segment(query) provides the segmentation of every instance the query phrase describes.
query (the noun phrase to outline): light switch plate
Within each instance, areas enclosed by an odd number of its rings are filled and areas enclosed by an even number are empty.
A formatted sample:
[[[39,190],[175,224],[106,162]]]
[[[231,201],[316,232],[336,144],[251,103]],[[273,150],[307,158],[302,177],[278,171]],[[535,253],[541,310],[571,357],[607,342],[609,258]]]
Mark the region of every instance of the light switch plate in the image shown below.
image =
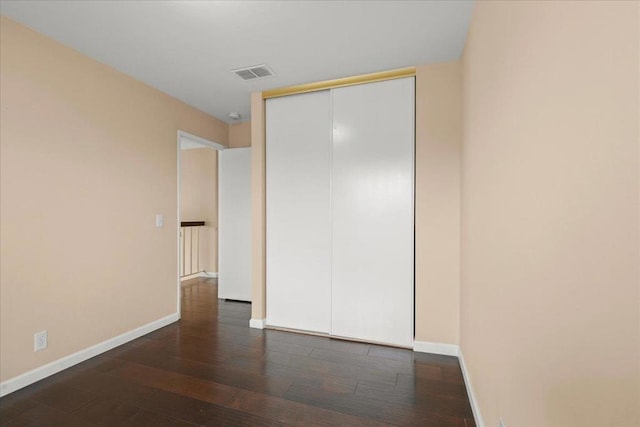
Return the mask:
[[[161,214],[156,214],[156,227],[161,228],[159,227],[163,227],[163,215]]]

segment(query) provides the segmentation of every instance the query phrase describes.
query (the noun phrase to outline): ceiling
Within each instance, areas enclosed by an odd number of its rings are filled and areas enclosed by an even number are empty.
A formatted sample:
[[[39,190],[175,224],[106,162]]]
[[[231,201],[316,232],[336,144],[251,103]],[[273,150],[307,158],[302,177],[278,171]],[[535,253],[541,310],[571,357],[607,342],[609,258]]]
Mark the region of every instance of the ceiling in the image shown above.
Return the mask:
[[[250,92],[304,83],[430,63],[454,60],[461,56],[473,7],[472,1],[47,1],[0,1],[1,13],[89,56],[113,67],[226,122],[232,122],[227,116],[229,112],[239,112],[242,120],[250,117]],[[229,70],[266,63],[277,76],[244,82]]]

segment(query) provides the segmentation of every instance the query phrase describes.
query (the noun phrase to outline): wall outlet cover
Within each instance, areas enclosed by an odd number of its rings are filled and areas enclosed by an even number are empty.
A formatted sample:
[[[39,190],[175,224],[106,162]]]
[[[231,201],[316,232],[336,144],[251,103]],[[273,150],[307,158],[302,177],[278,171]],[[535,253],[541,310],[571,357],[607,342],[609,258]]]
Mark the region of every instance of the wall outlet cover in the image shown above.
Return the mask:
[[[47,330],[43,330],[45,331],[41,331],[34,334],[34,351],[40,351],[46,349],[48,345],[48,334]]]

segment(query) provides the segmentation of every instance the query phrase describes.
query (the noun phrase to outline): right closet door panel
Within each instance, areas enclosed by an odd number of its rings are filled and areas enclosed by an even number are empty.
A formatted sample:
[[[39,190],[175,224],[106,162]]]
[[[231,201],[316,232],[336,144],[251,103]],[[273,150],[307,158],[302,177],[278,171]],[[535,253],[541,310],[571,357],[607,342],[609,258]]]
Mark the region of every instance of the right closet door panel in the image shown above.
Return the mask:
[[[413,341],[414,219],[413,193],[414,181],[414,78],[407,78],[342,88],[332,90],[333,137],[332,142],[332,186],[331,299],[331,335],[411,347]]]

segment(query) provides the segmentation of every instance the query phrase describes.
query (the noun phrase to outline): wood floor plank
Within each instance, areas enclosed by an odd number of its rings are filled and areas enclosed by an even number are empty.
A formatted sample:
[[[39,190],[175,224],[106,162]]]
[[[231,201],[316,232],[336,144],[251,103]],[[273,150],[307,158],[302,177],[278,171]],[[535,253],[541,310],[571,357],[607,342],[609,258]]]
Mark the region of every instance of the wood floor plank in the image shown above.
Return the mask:
[[[203,379],[221,384],[247,389],[273,395],[282,395],[292,383],[285,378],[271,378],[242,370],[232,368],[218,364],[209,364],[182,358],[170,357],[166,357],[163,355],[145,355],[129,354],[125,356],[127,360],[155,368]]]
[[[400,425],[465,426],[464,418],[444,415],[421,409],[410,404],[400,405],[380,399],[373,399],[361,396],[322,392],[306,387],[292,386],[286,397],[290,399],[340,412],[375,421]]]
[[[413,350],[390,347],[379,345],[370,345],[370,348],[367,354],[373,357],[377,357],[406,362],[414,362],[414,354]]]
[[[116,426],[194,426],[199,424],[190,423],[179,418],[162,415],[144,409],[140,407],[121,400],[103,399],[91,403],[74,411],[74,415],[95,425],[107,427]]]
[[[10,395],[0,400],[0,424],[3,424],[14,418],[24,412],[31,409],[35,408],[38,404],[37,402],[30,399],[15,397]]]
[[[248,327],[251,311],[250,304],[217,299],[216,279],[196,279],[183,284],[181,320],[137,339],[0,399],[0,423],[4,426],[212,426],[354,426],[409,425],[433,427],[475,427],[458,359],[454,357],[428,354],[384,346],[274,330],[259,330]]]
[[[235,358],[222,365],[223,367],[241,370],[248,372],[254,372],[267,377],[286,380],[293,382],[299,381],[317,383],[327,389],[350,389],[355,390],[355,386],[359,383],[357,379],[348,377],[325,374],[320,376],[310,370],[278,364],[267,363],[263,363],[248,359],[239,358]]]
[[[338,411],[330,410],[314,405],[306,404],[291,400],[276,398],[272,398],[256,393],[248,391],[243,391],[236,396],[233,407],[250,413],[259,413],[266,417],[293,425],[306,426],[310,425],[321,426],[334,426],[338,425],[351,426],[388,426],[389,424],[354,416]]]
[[[410,374],[414,372],[415,367],[412,362],[394,360],[392,359],[374,357],[367,355],[356,354],[332,350],[320,349],[314,349],[308,357],[334,362],[345,365],[376,369],[390,372]]]
[[[396,388],[383,388],[359,383],[354,394],[375,401],[382,401],[397,404],[403,406],[413,406],[422,408],[429,412],[456,417],[464,418],[472,416],[471,408],[467,399],[434,394],[427,394],[414,390],[403,390]]]
[[[374,367],[365,367],[353,365],[348,365],[337,362],[311,358],[309,357],[291,356],[291,362],[286,366],[297,367],[309,370],[321,375],[326,374],[337,376],[343,376],[353,378],[360,380],[366,380],[390,384],[396,384],[397,374],[395,371],[389,371],[378,369]]]
[[[57,427],[63,426],[68,427],[88,427],[95,426],[95,424],[80,418],[70,413],[53,408],[43,404],[37,404],[37,405],[22,413],[10,420],[1,424],[4,427]]]
[[[177,418],[200,425],[210,425],[257,426],[279,426],[284,424],[256,415],[243,412],[237,410],[171,393],[158,390],[155,394],[136,400],[136,404],[145,409],[174,418]]]
[[[131,362],[129,362],[124,365],[115,369],[111,374],[136,383],[145,386],[179,394],[188,397],[224,406],[230,404],[240,389],[233,387],[194,377],[151,367]]]
[[[134,401],[140,398],[154,393],[155,389],[124,380],[115,376],[100,372],[94,371],[74,378],[67,381],[66,383],[80,390],[99,395],[101,399],[111,399],[129,401]]]
[[[193,377],[166,371],[134,363],[127,363],[123,366],[116,368],[112,374],[146,386],[156,388],[184,396],[249,413],[259,413],[262,417],[294,425],[305,425],[310,418],[318,425],[372,425],[367,422],[363,423],[355,417],[266,395],[220,384]]]
[[[468,399],[466,389],[464,384],[453,383],[445,381],[433,380],[425,379],[409,375],[402,374],[398,374],[398,381],[396,387],[400,390],[412,390],[416,393],[423,395],[432,395],[459,398],[460,399]]]
[[[90,402],[98,399],[100,395],[96,393],[78,389],[63,383],[64,384],[55,384],[45,389],[34,394],[31,399],[37,402],[59,410],[65,412],[70,412]]]

